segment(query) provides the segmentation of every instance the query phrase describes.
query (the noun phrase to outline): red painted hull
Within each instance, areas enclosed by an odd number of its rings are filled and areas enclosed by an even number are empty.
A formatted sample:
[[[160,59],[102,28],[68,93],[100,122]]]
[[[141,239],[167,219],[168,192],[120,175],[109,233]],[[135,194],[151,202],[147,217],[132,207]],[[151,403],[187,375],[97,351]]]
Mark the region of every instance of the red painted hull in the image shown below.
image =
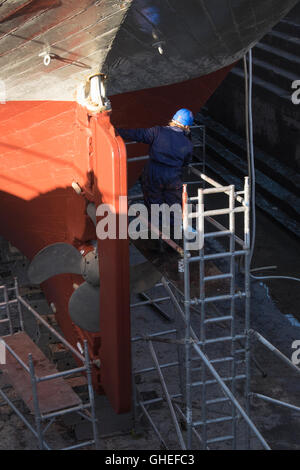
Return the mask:
[[[140,90],[133,93],[127,93],[111,97],[112,105],[112,122],[115,127],[147,127],[155,125],[165,125],[180,107],[189,108],[195,113],[199,112],[204,105],[221,83],[235,64],[208,75],[169,86],[158,87],[153,89]],[[144,164],[129,165],[128,180],[129,187],[133,184],[142,171]],[[128,155],[130,157],[147,154],[147,146],[140,145],[128,146]]]
[[[122,139],[115,135],[113,126],[142,127],[166,123],[178,107],[188,107],[197,113],[228,73],[230,67],[207,76],[166,87],[161,87],[113,96],[111,100],[113,112],[111,118],[106,113],[89,118],[85,111],[73,102],[9,102],[0,106],[0,233],[30,259],[42,248],[54,242],[66,242],[78,246],[96,237],[95,228],[86,214],[86,200],[112,203],[118,212],[118,195],[127,195],[127,185],[134,184],[142,169],[142,165],[130,166],[126,176],[126,151]],[[81,277],[66,274],[55,277],[44,283],[42,287],[49,303],[55,304],[57,320],[67,339],[74,345],[87,337],[93,360],[101,359],[101,369],[94,368],[94,386],[99,391],[104,389],[117,413],[126,411],[131,407],[129,292],[128,245],[126,241],[105,241],[98,243],[101,286],[100,290],[101,330],[100,334],[92,334],[82,331],[72,323],[68,313],[68,302],[73,290],[73,284],[82,282]],[[145,154],[147,150],[143,145],[130,146],[130,156]],[[84,195],[77,195],[70,186],[74,180],[84,189]]]

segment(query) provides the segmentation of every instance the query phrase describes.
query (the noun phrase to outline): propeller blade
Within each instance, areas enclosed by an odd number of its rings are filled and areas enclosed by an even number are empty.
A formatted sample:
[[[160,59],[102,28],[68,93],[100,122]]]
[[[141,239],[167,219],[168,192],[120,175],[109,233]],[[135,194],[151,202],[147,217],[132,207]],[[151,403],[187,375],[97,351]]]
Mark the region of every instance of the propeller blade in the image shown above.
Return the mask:
[[[97,225],[96,218],[96,207],[94,203],[89,203],[86,209],[87,213],[93,222],[95,226]]]
[[[72,245],[65,243],[56,243],[45,247],[39,252],[37,254],[33,259],[28,270],[28,276],[31,283],[35,284],[39,284],[52,277],[59,274],[68,273],[81,274],[82,257],[78,250]]]
[[[99,287],[94,286],[87,282],[83,282],[73,293],[69,301],[69,312],[72,320],[76,325],[85,330],[91,332],[100,332],[100,316],[99,312],[100,292]],[[162,275],[160,272],[155,269],[149,261],[130,267],[130,290],[135,294],[149,290],[161,279]]]
[[[99,332],[100,328],[99,301],[100,303],[100,292],[99,287],[95,287],[88,283],[84,281],[74,292],[71,297],[69,301],[69,313],[73,322],[78,326],[83,329],[90,332]]]
[[[153,266],[151,262],[147,261],[146,262],[130,267],[130,287],[131,293],[137,294],[148,290],[152,288],[162,278],[162,274]]]

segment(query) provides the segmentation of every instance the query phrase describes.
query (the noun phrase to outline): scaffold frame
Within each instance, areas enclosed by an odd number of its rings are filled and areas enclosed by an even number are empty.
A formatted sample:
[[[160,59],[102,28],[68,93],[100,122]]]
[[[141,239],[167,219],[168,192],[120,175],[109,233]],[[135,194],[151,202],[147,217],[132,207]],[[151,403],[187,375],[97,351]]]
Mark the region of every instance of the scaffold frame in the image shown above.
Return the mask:
[[[38,446],[40,450],[51,450],[50,446],[45,439],[45,434],[57,418],[72,413],[77,413],[83,418],[91,423],[92,431],[92,439],[60,449],[61,450],[73,450],[85,447],[92,446],[99,450],[99,442],[95,404],[94,393],[92,385],[91,366],[87,342],[85,339],[82,354],[78,351],[35,310],[29,304],[19,293],[19,287],[17,278],[15,278],[13,287],[9,287],[1,284],[0,289],[4,294],[4,299],[0,306],[5,309],[6,316],[1,320],[2,325],[8,324],[9,328],[9,335],[5,334],[0,336],[1,341],[4,345],[7,353],[11,355],[22,369],[28,374],[32,388],[32,397],[34,408],[34,424],[31,424],[25,416],[15,405],[4,390],[5,389],[0,387],[0,395],[5,403],[13,410],[26,426],[31,431],[38,441]],[[27,365],[13,349],[7,344],[8,338],[13,336],[16,332],[25,332],[23,314],[23,308],[27,311],[69,350],[83,364],[81,366],[44,376],[37,376],[33,355],[30,352]],[[38,384],[44,382],[71,376],[82,372],[86,375],[88,394],[88,399],[87,403],[82,403],[76,406],[72,406],[49,413],[42,413],[39,401]],[[10,308],[12,304],[16,305],[18,313],[14,326]],[[9,293],[13,294],[13,299],[9,301]],[[46,423],[44,427],[42,423]]]
[[[250,208],[249,179],[245,178],[243,191],[236,191],[234,185],[226,186],[221,185],[192,167],[192,171],[211,187],[199,188],[196,197],[188,197],[187,185],[183,185],[183,238],[184,292],[179,292],[173,284],[163,277],[161,281],[169,298],[172,303],[184,326],[184,333],[177,328],[132,338],[132,342],[141,341],[147,342],[154,367],[134,371],[133,375],[146,373],[156,370],[162,389],[162,396],[152,400],[142,400],[134,379],[134,410],[142,412],[152,427],[162,446],[166,447],[165,439],[151,417],[150,405],[163,401],[167,403],[179,446],[181,450],[198,448],[209,449],[226,441],[231,441],[232,450],[239,448],[237,441],[238,424],[242,419],[245,424],[245,448],[250,448],[251,434],[256,437],[264,449],[271,449],[250,417],[250,281],[249,257],[250,251],[250,238],[249,215]],[[184,349],[184,358],[173,362],[160,364],[154,345],[161,343],[175,344]],[[188,250],[188,226],[198,217],[198,227],[203,233],[204,245],[195,256]],[[164,375],[168,369],[178,367],[178,373],[182,375],[182,367],[185,375],[181,383],[179,393],[173,394],[169,393]],[[228,273],[209,276],[205,275],[205,262],[229,259],[230,269]],[[205,283],[218,280],[229,280],[229,293],[205,296]],[[220,193],[228,197],[228,206],[222,209],[206,210],[204,198]],[[209,240],[229,237],[229,250],[206,254],[205,245]],[[244,282],[244,290],[236,292],[236,258],[241,256],[245,257]],[[209,325],[224,323],[228,324],[229,335],[225,336],[207,337],[206,330]],[[192,264],[197,264],[199,271],[199,296],[191,296],[190,271]],[[241,333],[236,331],[235,305],[236,301],[244,301],[244,328]],[[229,403],[231,414],[212,419],[207,412],[210,406],[222,406]],[[230,304],[228,313],[220,315],[220,308],[216,316],[206,315],[209,306],[226,302]],[[209,346],[217,347],[230,343],[230,354],[210,358]],[[244,231],[243,240],[235,234],[235,218],[237,213],[242,213],[244,220]],[[242,406],[236,396],[236,386],[239,381],[244,381],[244,402]],[[191,310],[200,308],[200,320],[197,333],[191,317]],[[194,398],[200,388],[200,396],[201,418],[194,413]],[[217,370],[221,363],[231,363],[230,373],[225,377]],[[229,219],[229,227],[220,224],[216,219],[219,215],[226,215]],[[219,430],[222,423],[230,423],[231,432],[223,433]],[[215,396],[208,390],[211,385],[218,388],[221,395]],[[213,437],[208,428],[213,425],[219,427],[217,432]],[[214,227],[214,232],[206,232],[205,227],[207,223]],[[189,202],[195,209],[192,213],[186,209]],[[180,422],[184,421],[186,430],[183,432]],[[200,380],[194,377],[196,372],[200,374]],[[238,348],[237,344],[242,342],[243,347]],[[238,359],[242,353],[245,359]],[[199,367],[193,367],[195,363],[199,363]]]

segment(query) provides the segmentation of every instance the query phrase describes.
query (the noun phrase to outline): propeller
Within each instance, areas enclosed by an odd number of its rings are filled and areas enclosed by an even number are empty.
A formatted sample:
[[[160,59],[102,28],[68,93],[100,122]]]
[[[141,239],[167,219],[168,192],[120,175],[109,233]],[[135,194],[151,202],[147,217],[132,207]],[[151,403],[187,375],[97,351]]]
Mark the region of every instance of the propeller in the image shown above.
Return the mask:
[[[99,308],[100,294],[99,266],[98,261],[97,242],[93,241],[94,248],[86,253],[78,251],[73,245],[66,243],[55,243],[44,248],[36,254],[31,263],[28,270],[28,277],[33,284],[39,284],[56,275],[66,273],[81,274],[85,281],[74,291],[69,300],[69,313],[74,323],[83,329],[92,332],[98,332],[100,329]],[[149,261],[130,267],[130,289],[132,293],[137,294],[148,290],[154,286],[162,277],[161,273],[155,269],[151,263]],[[96,208],[94,203],[89,203],[86,209],[88,215],[96,227]]]
[[[56,243],[43,248],[33,259],[28,270],[28,276],[31,283],[35,284],[39,284],[56,275],[66,273],[81,274],[85,281],[74,291],[69,301],[69,313],[74,323],[83,329],[92,332],[98,332],[100,328],[99,310],[100,290],[99,269],[96,243],[94,249],[83,255],[72,245],[65,243]],[[137,294],[148,290],[154,286],[162,277],[161,273],[154,268],[151,262],[147,261],[130,267],[130,286],[131,292]]]
[[[100,296],[100,291],[99,287],[92,286],[92,285],[84,281],[74,292],[71,296],[69,302],[69,312],[73,322],[81,328],[88,331],[93,332],[99,332],[100,328],[99,308]]]

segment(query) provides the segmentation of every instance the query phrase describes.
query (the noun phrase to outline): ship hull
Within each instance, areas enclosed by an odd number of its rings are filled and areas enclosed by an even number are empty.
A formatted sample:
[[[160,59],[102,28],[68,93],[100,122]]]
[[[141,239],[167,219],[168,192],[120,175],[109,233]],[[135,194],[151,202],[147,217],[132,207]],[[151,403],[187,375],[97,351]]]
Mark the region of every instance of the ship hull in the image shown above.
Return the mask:
[[[83,0],[26,0],[0,1],[0,94],[5,94],[7,101],[42,100],[74,101],[78,85],[91,74],[102,72],[108,75],[108,94],[113,95],[178,83],[212,73],[237,61],[296,4],[297,0],[237,0],[218,1],[206,0],[184,2],[180,0],[103,0],[99,1]]]
[[[150,3],[143,0],[106,0],[98,1],[80,0],[74,3],[70,0],[19,0],[4,2],[0,0],[0,100],[0,168],[0,233],[30,259],[41,249],[55,242],[66,242],[83,250],[91,240],[97,239],[94,225],[85,211],[88,202],[111,204],[117,214],[127,215],[127,210],[119,206],[119,197],[128,195],[128,189],[137,179],[143,169],[143,164],[127,164],[127,157],[145,154],[148,150],[141,145],[131,146],[127,154],[124,142],[115,132],[115,127],[144,127],[167,123],[178,108],[187,107],[197,113],[217,88],[235,62],[296,4],[298,0],[243,0],[223,2],[208,0],[190,0],[188,9],[182,0],[156,0]],[[100,333],[89,333],[74,325],[68,313],[68,303],[75,286],[84,281],[80,276],[61,274],[43,283],[42,287],[66,338],[75,346],[87,338],[93,365],[93,382],[96,390],[105,392],[117,413],[127,411],[131,405],[130,317],[128,240],[98,240],[100,280]],[[112,112],[92,113],[76,102],[76,89],[94,72],[105,72],[108,76],[107,88],[112,104]],[[80,190],[78,195],[72,188],[72,182]]]
[[[30,259],[42,248],[56,242],[70,243],[80,248],[96,238],[95,228],[86,212],[87,201],[116,203],[115,199],[120,195],[127,195],[127,188],[134,184],[141,173],[144,164],[126,164],[127,157],[145,154],[148,149],[142,145],[131,146],[128,156],[124,146],[119,159],[124,162],[121,180],[108,182],[110,169],[116,174],[115,163],[110,167],[115,139],[121,139],[115,135],[114,126],[148,126],[167,123],[177,108],[186,105],[196,112],[200,109],[226,76],[231,66],[210,75],[170,86],[132,92],[111,97],[112,114],[95,118],[102,131],[113,134],[107,152],[97,151],[98,131],[91,126],[86,110],[74,102],[22,101],[9,102],[0,106],[0,127],[1,131],[0,148],[0,233]],[[91,356],[95,364],[101,360],[102,369],[93,368],[94,389],[108,395],[116,411],[121,412],[128,410],[131,403],[130,380],[130,339],[128,269],[128,240],[105,248],[102,241],[98,251],[105,254],[100,263],[100,275],[102,270],[103,305],[100,305],[100,334],[93,334],[82,330],[72,323],[68,310],[68,303],[76,285],[83,283],[81,276],[66,274],[59,275],[45,282],[41,286],[49,303],[53,308],[59,325],[68,341],[75,347],[84,340],[88,340]],[[113,319],[111,302],[114,288],[119,304],[114,308],[120,314]],[[83,188],[83,194],[78,195],[71,187],[73,181]],[[96,153],[102,164],[108,166],[103,170],[95,167]],[[112,198],[110,186],[117,188]],[[108,197],[105,201],[105,184]],[[124,274],[119,268],[124,264]],[[99,187],[103,195],[99,199]],[[114,265],[118,267],[117,272],[112,269]],[[97,185],[94,180],[97,174]],[[104,294],[109,291],[110,297]]]

